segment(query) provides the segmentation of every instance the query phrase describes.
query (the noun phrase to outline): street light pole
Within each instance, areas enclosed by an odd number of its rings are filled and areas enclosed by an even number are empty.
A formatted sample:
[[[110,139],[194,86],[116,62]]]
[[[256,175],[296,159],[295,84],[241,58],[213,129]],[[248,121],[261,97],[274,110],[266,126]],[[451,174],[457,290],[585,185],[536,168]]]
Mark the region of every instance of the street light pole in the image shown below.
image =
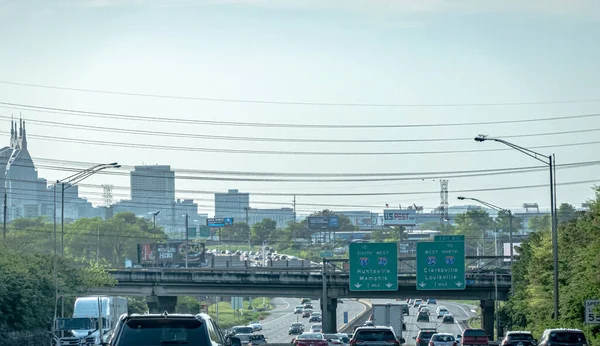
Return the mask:
[[[248,242],[249,250],[250,252],[251,246],[251,232],[249,224],[249,207],[245,207],[244,210],[245,208],[246,225],[247,223],[249,231],[248,238]]]
[[[85,179],[105,169],[112,168],[118,168],[122,167],[115,162],[114,162],[107,164],[99,164],[87,169],[74,174],[62,180],[57,181],[54,188],[55,189],[60,182],[61,186],[61,255],[64,256],[64,193],[66,189],[75,185]],[[56,201],[54,205],[55,209],[56,214]]]
[[[558,235],[556,213],[556,200],[555,163],[555,156],[554,154],[546,156],[532,150],[522,147],[499,138],[494,138],[483,135],[479,135],[473,139],[478,142],[483,142],[489,140],[501,143],[535,159],[549,166],[550,176],[550,198],[551,220],[552,225],[551,230],[552,237],[554,276],[554,295],[553,299],[554,311],[554,319],[559,320],[559,280],[558,253]]]
[[[187,213],[185,215],[185,244],[186,248],[185,255],[185,267],[187,270],[188,266],[188,262],[189,244],[189,240],[188,223],[188,219],[189,217]]]

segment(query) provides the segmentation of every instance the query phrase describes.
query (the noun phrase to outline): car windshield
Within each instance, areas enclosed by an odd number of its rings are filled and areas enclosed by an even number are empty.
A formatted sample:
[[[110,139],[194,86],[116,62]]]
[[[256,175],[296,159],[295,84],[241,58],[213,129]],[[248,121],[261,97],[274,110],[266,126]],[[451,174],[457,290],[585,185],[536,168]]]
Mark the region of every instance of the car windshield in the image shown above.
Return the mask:
[[[321,340],[323,339],[323,335],[319,333],[306,333],[297,337],[297,339],[317,339]]]
[[[447,342],[451,342],[455,341],[454,337],[451,335],[440,334],[436,334],[432,336],[431,340],[434,341]]]
[[[250,340],[265,340],[265,336],[260,334],[256,334],[258,335],[250,335]]]
[[[395,338],[394,333],[389,330],[364,330],[359,332],[354,338],[358,341],[381,341],[394,340]]]
[[[336,334],[324,334],[324,338],[327,339],[339,339],[339,336]]]
[[[133,319],[127,322],[122,331],[119,344],[130,346],[135,346],[158,345],[172,343],[185,344],[187,343],[192,344],[200,340],[204,339],[204,329],[202,326],[202,322],[196,319],[188,319],[184,320],[178,319],[166,319]]]
[[[587,341],[583,333],[579,332],[554,332],[550,334],[550,338],[549,338],[551,342],[570,343],[579,343]]]
[[[233,330],[234,333],[239,334],[250,334],[254,332],[253,328],[249,327],[234,327]]]
[[[421,331],[419,338],[424,339],[431,339],[431,337],[437,332],[429,331]]]
[[[533,340],[533,336],[530,334],[510,334],[509,336],[508,334],[508,339],[512,341],[515,340],[522,340],[531,341]]]

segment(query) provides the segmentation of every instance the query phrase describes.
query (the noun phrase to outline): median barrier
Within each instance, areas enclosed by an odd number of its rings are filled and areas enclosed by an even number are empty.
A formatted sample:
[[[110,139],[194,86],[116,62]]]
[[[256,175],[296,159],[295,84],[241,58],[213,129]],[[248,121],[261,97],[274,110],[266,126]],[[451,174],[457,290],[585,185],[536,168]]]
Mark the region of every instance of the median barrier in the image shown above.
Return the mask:
[[[368,319],[372,312],[372,305],[370,300],[362,299],[357,300],[366,307],[365,308],[364,311],[352,319],[346,324],[339,328],[338,333],[345,333],[349,334],[353,332],[354,325],[363,325]]]

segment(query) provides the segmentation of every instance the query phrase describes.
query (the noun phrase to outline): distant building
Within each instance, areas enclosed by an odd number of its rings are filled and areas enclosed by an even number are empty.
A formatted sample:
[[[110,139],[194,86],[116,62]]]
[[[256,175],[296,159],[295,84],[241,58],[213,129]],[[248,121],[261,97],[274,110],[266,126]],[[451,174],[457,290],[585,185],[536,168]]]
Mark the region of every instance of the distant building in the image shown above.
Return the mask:
[[[361,229],[371,229],[376,227],[379,223],[378,217],[378,213],[374,213],[370,211],[336,211],[335,213],[348,217],[353,225],[357,226]]]
[[[288,223],[294,220],[294,211],[292,208],[266,209],[250,208],[248,211],[248,222],[250,226],[261,221],[266,218],[271,219],[277,222],[277,228],[283,228],[287,227]],[[245,215],[243,219],[237,221],[245,221]]]
[[[241,193],[236,189],[231,189],[226,193],[215,193],[215,217],[217,218],[234,217],[234,222],[245,221],[246,208],[249,208],[249,193]]]
[[[56,207],[54,203],[54,186],[49,187],[46,179],[40,178],[30,154],[28,150],[27,133],[25,121],[21,120],[19,122],[11,121],[11,134],[9,146],[0,149],[0,165],[5,168],[0,176],[0,188],[2,188],[2,196],[6,192],[7,204],[7,222],[19,218],[26,218],[44,216],[52,219],[56,210],[56,215],[60,218],[61,196],[62,188],[57,188]],[[96,216],[97,210],[86,200],[79,197],[77,186],[66,186],[64,197],[65,212],[64,216],[66,222],[79,218]],[[5,216],[1,212],[0,220]]]
[[[138,203],[143,202],[151,204],[169,204],[175,201],[175,173],[171,169],[169,165],[156,165],[152,166],[135,166],[133,171],[130,173],[131,193],[131,200]]]

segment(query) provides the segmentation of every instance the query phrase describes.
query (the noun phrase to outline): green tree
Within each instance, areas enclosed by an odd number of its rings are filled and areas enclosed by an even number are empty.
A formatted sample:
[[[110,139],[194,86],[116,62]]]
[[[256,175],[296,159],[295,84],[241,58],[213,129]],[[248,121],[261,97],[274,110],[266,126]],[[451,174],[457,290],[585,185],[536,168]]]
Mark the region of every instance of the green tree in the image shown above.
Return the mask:
[[[248,224],[244,222],[235,222],[233,225],[229,225],[222,228],[221,233],[223,239],[228,240],[242,240],[247,241],[249,236],[250,228]]]
[[[551,225],[551,216],[548,214],[549,215],[537,216],[529,219],[528,226],[533,232],[537,232],[550,231]]]
[[[596,199],[590,202],[589,211],[573,214],[574,209],[567,205],[563,207],[565,219],[559,225],[559,273],[560,296],[559,307],[560,317],[558,321],[553,321],[553,275],[552,244],[549,215],[531,219],[530,227],[535,230],[526,241],[522,242],[519,251],[519,260],[512,266],[513,282],[513,293],[507,303],[501,308],[502,323],[510,330],[529,330],[538,335],[546,328],[559,327],[579,328],[587,334],[588,343],[593,345],[600,342],[600,326],[585,326],[583,321],[584,311],[583,302],[587,299],[593,299],[600,296],[600,230],[600,189],[596,189]]]
[[[496,229],[505,233],[508,234],[510,230],[509,224],[511,224],[509,215],[507,211],[502,210],[498,212],[497,216],[494,221]],[[512,216],[512,229],[513,233],[516,233],[522,230],[522,219],[517,217]]]
[[[255,224],[252,227],[252,241],[254,242],[261,243],[269,239],[272,235],[276,229],[277,225],[276,221],[266,218]]]
[[[565,203],[561,203],[557,211],[557,218],[558,222],[562,223],[563,222],[567,222],[578,217],[578,212],[571,204]]]
[[[457,215],[455,220],[456,226],[456,233],[459,234],[465,235],[465,238],[478,238],[482,237],[483,233],[487,231],[494,230],[495,226],[493,220],[485,210],[481,209],[473,209]]]

